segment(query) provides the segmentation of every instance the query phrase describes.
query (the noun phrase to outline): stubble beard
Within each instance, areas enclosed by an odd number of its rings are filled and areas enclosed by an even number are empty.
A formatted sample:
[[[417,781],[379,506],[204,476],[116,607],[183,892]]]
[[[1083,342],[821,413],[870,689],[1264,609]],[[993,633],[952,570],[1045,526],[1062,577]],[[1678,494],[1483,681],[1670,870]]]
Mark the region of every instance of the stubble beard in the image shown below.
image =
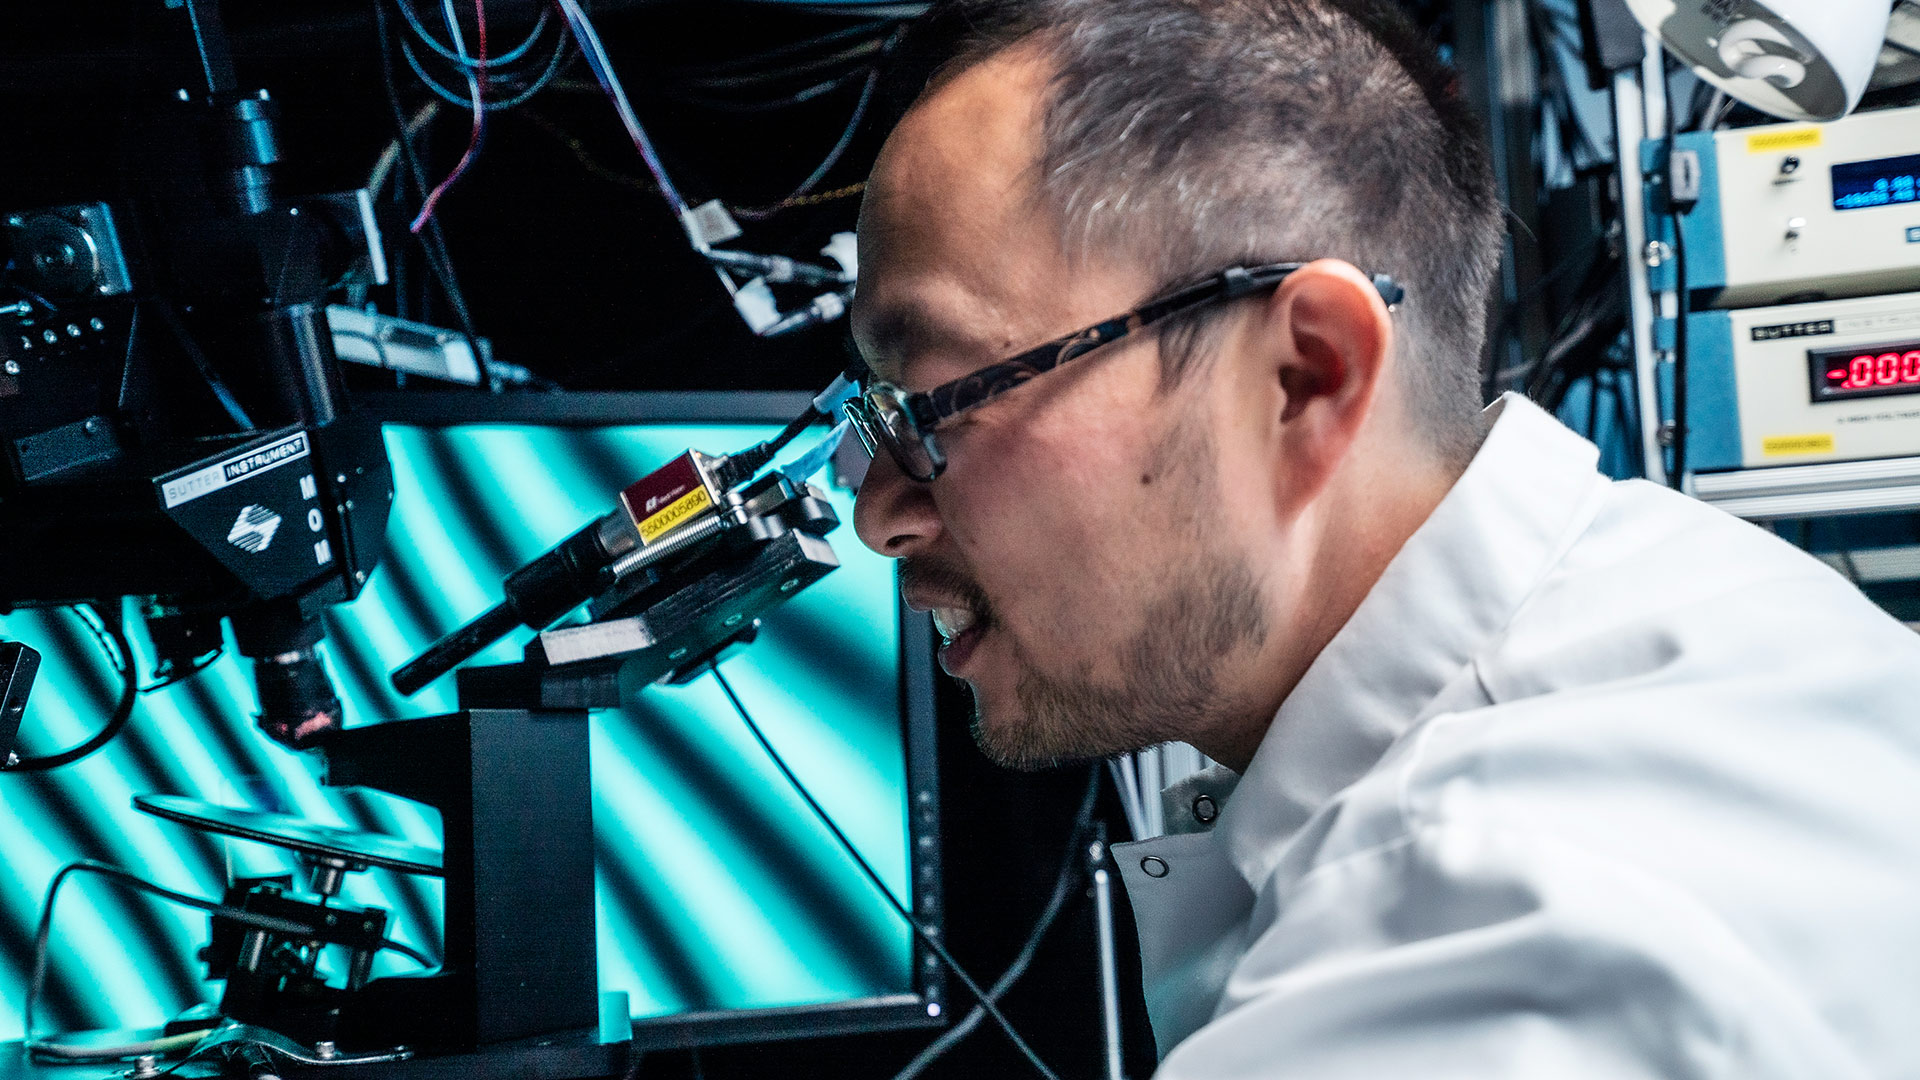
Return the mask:
[[[1022,648],[1015,651],[1019,668],[1015,691],[1021,716],[990,723],[976,707],[972,733],[984,753],[1000,766],[1029,771],[1146,748],[1246,720],[1247,705],[1226,690],[1222,671],[1230,656],[1262,646],[1267,634],[1261,580],[1245,560],[1215,550],[1191,564],[1141,609],[1142,626],[1112,653],[1125,672],[1116,682],[1045,673]]]
[[[1024,647],[1016,645],[1014,658],[1019,667],[1014,693],[1022,715],[994,723],[981,715],[977,695],[972,734],[985,754],[999,765],[1027,771],[1136,750],[1253,720],[1254,705],[1230,692],[1225,675],[1230,661],[1243,652],[1259,651],[1269,635],[1264,577],[1244,554],[1231,549],[1223,539],[1221,500],[1224,493],[1208,428],[1196,409],[1176,420],[1151,457],[1168,493],[1167,530],[1178,538],[1171,581],[1164,566],[1143,566],[1133,594],[1150,598],[1136,609],[1138,628],[1108,655],[1124,674],[1101,682],[1089,674],[1049,674]]]

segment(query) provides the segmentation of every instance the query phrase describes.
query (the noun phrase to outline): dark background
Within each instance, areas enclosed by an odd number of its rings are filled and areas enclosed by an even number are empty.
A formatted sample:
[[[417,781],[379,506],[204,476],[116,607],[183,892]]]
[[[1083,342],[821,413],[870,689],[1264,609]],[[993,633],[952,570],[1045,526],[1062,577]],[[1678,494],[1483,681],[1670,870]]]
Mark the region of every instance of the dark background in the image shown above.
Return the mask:
[[[838,324],[771,341],[749,333],[649,182],[610,105],[577,60],[527,105],[490,115],[480,157],[441,203],[438,218],[477,333],[491,340],[494,355],[569,390],[819,389],[846,363],[844,328]],[[871,65],[911,4],[832,8],[753,2],[601,2],[590,10],[673,179],[693,204],[717,197],[736,207],[777,203],[810,173],[846,128]],[[0,211],[119,198],[149,165],[121,148],[200,78],[184,14],[155,0],[71,0],[62,4],[10,5],[0,47]],[[967,734],[964,692],[942,679],[940,707],[947,935],[953,952],[985,984],[1014,957],[1050,891],[1087,776],[1086,768],[1016,775],[985,764]],[[266,87],[279,113],[281,192],[291,194],[360,188],[395,129],[383,82],[372,0],[229,0],[224,6],[242,88]],[[1092,904],[1080,888],[1029,973],[1004,1001],[1007,1014],[1063,1078],[1103,1074]],[[935,1036],[920,1030],[649,1054],[640,1075],[663,1077],[887,1077]],[[398,169],[379,201],[396,283],[371,295],[382,310],[452,328],[455,318],[405,225],[420,203]],[[748,222],[737,248],[812,259],[833,232],[852,229],[859,198],[855,193]],[[1149,1075],[1156,1059],[1140,995],[1130,912],[1115,881],[1128,1076]],[[816,190],[844,189],[864,176],[912,75],[886,80],[842,159]],[[925,1074],[950,1077],[1030,1075],[1030,1068],[989,1024]],[[431,184],[445,175],[468,143],[469,114],[448,106],[417,140]],[[488,0],[493,48],[523,37],[538,9],[529,0]],[[400,105],[411,115],[428,94],[395,54]],[[1415,10],[1443,45],[1453,35],[1453,8],[1442,4]],[[1108,784],[1098,808],[1118,840],[1128,834]],[[971,1003],[951,980],[948,1016],[958,1018]],[[378,386],[382,372],[354,371],[358,385]],[[438,27],[438,6],[419,3],[423,19]],[[806,291],[782,294],[787,307],[807,299]],[[388,8],[394,43],[406,32]]]
[[[519,108],[489,115],[481,153],[437,213],[476,328],[499,359],[524,366],[567,390],[819,389],[847,362],[840,324],[770,341],[748,333],[712,272],[693,254],[588,70],[574,59],[549,88]],[[717,197],[736,207],[777,203],[810,173],[846,128],[875,54],[834,62],[850,46],[889,35],[897,22],[781,3],[592,3],[595,22],[675,182],[693,204]],[[184,14],[155,0],[14,6],[0,40],[0,211],[121,198],[150,166],[123,148],[171,107],[176,88],[203,86]],[[986,765],[967,735],[965,692],[941,679],[946,928],[952,952],[985,984],[1014,957],[1051,890],[1088,774],[1084,768],[1024,776]],[[229,0],[222,6],[242,88],[267,88],[276,109],[283,162],[276,170],[279,191],[289,195],[360,188],[395,130],[383,85],[372,2]],[[1062,1077],[1100,1075],[1102,1049],[1092,904],[1081,887],[1004,1009]],[[889,1077],[939,1032],[920,1030],[648,1054],[639,1072],[654,1077]],[[397,169],[379,204],[396,283],[371,295],[383,310],[452,328],[456,319],[405,226],[420,202]],[[813,259],[833,232],[853,229],[858,193],[749,222],[737,248]],[[1139,993],[1130,914],[1116,878],[1129,1075],[1146,1076],[1156,1060]],[[988,1024],[923,1075],[938,1077],[1018,1075],[1031,1069]],[[898,105],[876,100],[842,160],[816,190],[842,189],[861,180]],[[446,174],[468,143],[469,113],[447,106],[417,141],[431,184]],[[488,0],[490,45],[518,41],[534,21],[534,4]],[[396,83],[409,116],[428,96],[395,50]],[[764,52],[842,33],[856,36],[756,63]],[[1127,835],[1109,784],[1099,807],[1120,839]],[[948,1015],[956,1020],[972,1003],[950,979]],[[780,101],[837,79],[839,83],[796,105]],[[353,381],[371,389],[385,376],[356,369]],[[438,28],[438,5],[421,3],[421,18]],[[387,9],[393,42],[406,32],[393,8]],[[811,291],[782,292],[784,307],[806,301]]]

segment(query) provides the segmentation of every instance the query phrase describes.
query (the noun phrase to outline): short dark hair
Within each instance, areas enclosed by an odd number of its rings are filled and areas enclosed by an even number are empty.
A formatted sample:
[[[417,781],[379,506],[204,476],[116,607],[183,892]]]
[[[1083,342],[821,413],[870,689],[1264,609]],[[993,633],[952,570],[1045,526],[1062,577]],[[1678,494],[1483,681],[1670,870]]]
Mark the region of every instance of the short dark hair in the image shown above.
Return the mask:
[[[1487,306],[1502,243],[1502,217],[1489,160],[1475,120],[1456,95],[1452,74],[1392,0],[948,0],[936,6],[913,44],[922,62],[940,62],[932,84],[1017,45],[1037,44],[1053,65],[1036,190],[1057,212],[1068,257],[1117,248],[1145,261],[1164,285],[1177,284],[1236,263],[1338,257],[1367,271],[1392,274],[1408,291],[1396,316],[1407,395],[1415,422],[1449,461],[1464,463],[1478,443],[1479,369]],[[1198,326],[1190,323],[1166,350],[1168,382],[1177,381],[1201,349]]]

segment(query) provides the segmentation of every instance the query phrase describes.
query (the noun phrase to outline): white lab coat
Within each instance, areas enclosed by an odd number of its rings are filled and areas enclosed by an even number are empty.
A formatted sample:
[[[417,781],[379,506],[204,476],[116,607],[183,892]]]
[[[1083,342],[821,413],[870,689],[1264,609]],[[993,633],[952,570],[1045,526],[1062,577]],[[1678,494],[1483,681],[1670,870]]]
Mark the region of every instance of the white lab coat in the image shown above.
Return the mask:
[[[1762,530],[1650,483],[1612,483],[1594,471],[1595,449],[1526,400],[1508,395],[1480,453],[1283,704],[1243,779],[1217,768],[1169,792],[1168,818],[1190,831],[1113,849],[1135,911],[1163,1080],[1243,1078],[1863,1078],[1920,1077],[1920,641],[1826,566]]]

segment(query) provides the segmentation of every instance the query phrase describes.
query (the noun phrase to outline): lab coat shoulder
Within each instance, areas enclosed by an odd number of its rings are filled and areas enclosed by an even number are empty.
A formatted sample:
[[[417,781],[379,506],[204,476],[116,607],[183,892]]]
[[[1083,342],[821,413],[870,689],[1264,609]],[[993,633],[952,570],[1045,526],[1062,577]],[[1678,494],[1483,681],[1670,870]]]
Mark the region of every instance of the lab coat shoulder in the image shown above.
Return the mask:
[[[1757,528],[1649,484],[1616,485],[1597,515],[1460,679],[1477,687],[1444,692],[1371,772],[1320,809],[1256,888],[1252,943],[1227,982],[1210,1024],[1177,1046],[1161,1076],[1920,1077],[1908,1021],[1920,1011],[1920,918],[1920,678],[1920,642],[1828,568]]]
[[[1177,1046],[1163,1063],[1157,1079],[1278,1077],[1335,1080],[1404,1076],[1432,1078],[1551,1077],[1561,1080],[1648,1078],[1863,1078],[1871,1074],[1788,982],[1752,955],[1699,901],[1667,882],[1529,827],[1485,821],[1416,821],[1401,839],[1335,859],[1271,895],[1280,908],[1228,979],[1213,1021]]]
[[[1575,689],[1608,696],[1646,680],[1667,689],[1683,683],[1717,696],[1734,684],[1753,687],[1793,684],[1822,694],[1920,689],[1920,638],[1879,609],[1833,569],[1764,530],[1664,488],[1640,480],[1614,484],[1605,503],[1580,537],[1535,586],[1508,626],[1474,660],[1488,697],[1497,703]]]

